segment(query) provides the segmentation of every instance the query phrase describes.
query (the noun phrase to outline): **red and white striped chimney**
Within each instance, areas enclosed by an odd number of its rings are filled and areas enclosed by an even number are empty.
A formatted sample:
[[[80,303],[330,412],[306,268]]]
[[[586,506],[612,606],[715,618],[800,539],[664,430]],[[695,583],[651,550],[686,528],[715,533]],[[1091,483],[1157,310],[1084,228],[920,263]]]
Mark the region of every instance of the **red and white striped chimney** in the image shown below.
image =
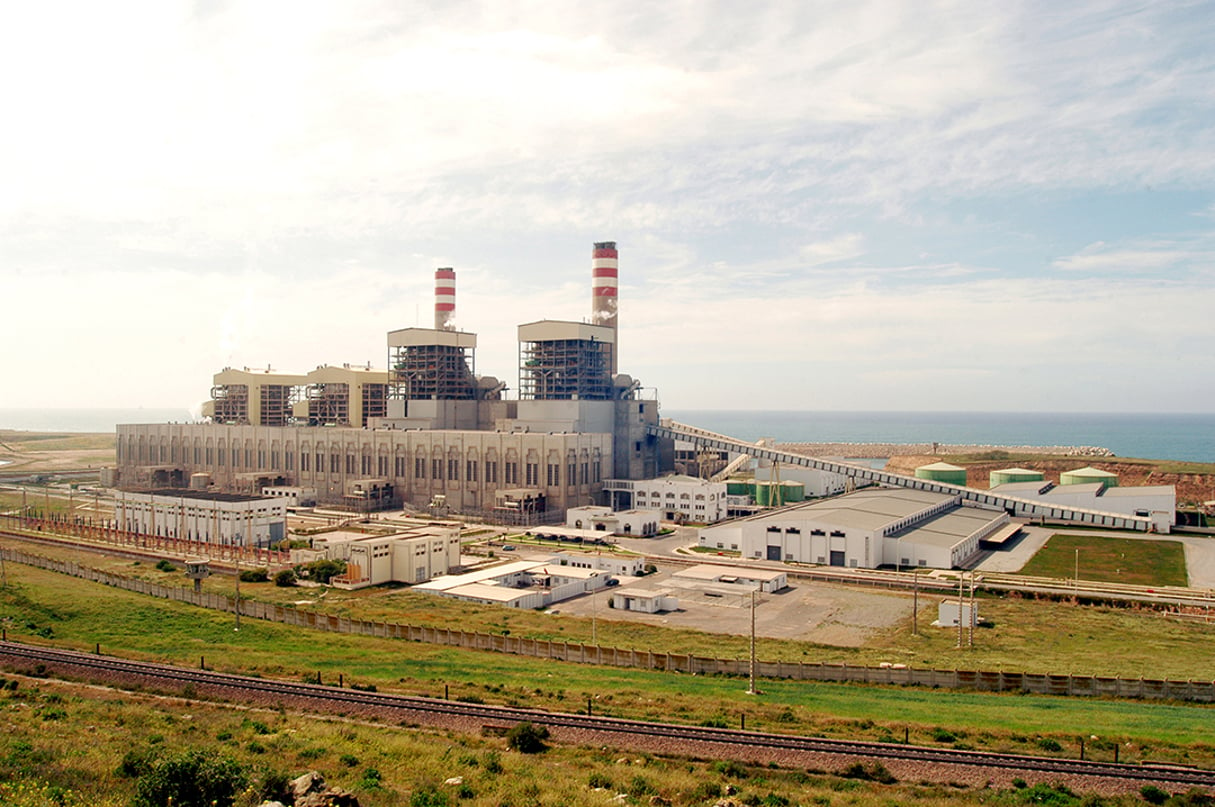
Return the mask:
[[[435,272],[435,329],[448,331],[455,330],[454,322],[455,306],[455,273],[453,268],[438,268]]]
[[[592,257],[592,324],[610,327],[614,330],[612,353],[612,374],[617,372],[619,347],[617,322],[618,306],[618,254],[615,242],[594,242]]]
[[[617,328],[618,255],[615,242],[599,242],[594,244],[592,259],[592,324]]]

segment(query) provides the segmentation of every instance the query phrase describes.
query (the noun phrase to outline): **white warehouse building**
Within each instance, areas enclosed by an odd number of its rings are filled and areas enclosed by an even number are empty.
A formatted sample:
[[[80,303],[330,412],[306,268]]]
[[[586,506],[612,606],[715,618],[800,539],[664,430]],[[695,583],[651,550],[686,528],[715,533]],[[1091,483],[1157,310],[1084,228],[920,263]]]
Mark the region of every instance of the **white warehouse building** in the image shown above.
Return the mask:
[[[286,537],[286,499],[271,497],[251,496],[187,489],[159,489],[148,491],[116,491],[115,510],[121,529],[133,532],[218,545],[258,547],[266,547]]]
[[[1176,491],[1173,485],[1120,487],[1108,487],[1102,482],[1062,485],[1039,480],[1035,481],[1010,482],[990,488],[994,494],[1038,501],[1062,507],[1084,508],[1113,514],[1150,517],[1155,532],[1169,533],[1176,520]]]
[[[833,499],[815,501],[760,514],[700,531],[700,545],[707,548],[737,549],[745,559],[764,559],[856,568],[876,568],[883,565],[955,568],[979,550],[979,542],[1015,528],[1004,511],[983,509],[962,504],[960,496],[907,489],[869,489]]]

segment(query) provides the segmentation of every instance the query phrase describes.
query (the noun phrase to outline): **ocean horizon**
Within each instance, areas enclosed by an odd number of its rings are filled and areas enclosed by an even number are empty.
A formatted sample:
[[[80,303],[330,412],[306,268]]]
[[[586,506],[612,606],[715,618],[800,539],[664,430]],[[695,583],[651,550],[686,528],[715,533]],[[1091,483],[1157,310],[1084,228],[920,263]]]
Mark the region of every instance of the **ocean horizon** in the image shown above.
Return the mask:
[[[1105,448],[1122,457],[1215,462],[1215,413],[1114,413],[822,411],[712,410],[662,409],[661,416],[745,440],[769,437],[781,442],[887,443],[895,444],[932,443],[972,445],[1049,446],[1088,446]],[[190,422],[194,416],[185,408],[0,409],[0,429],[73,432],[113,432],[117,424],[138,423]]]

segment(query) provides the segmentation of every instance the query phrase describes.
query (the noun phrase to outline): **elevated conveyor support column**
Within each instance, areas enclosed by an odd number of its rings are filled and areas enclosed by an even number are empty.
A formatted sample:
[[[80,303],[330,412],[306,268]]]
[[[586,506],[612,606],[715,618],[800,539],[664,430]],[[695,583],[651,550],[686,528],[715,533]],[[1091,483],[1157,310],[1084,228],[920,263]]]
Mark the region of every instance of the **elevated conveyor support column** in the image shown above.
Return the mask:
[[[757,459],[765,459],[787,465],[810,468],[840,475],[856,481],[960,496],[963,500],[1003,510],[1016,517],[1060,520],[1115,529],[1149,531],[1152,525],[1149,518],[1108,513],[1080,508],[1055,506],[1048,503],[997,495],[987,491],[906,476],[848,463],[814,458],[762,446],[665,419],[658,424],[647,425],[646,432],[658,437],[681,441],[716,450],[747,454]]]

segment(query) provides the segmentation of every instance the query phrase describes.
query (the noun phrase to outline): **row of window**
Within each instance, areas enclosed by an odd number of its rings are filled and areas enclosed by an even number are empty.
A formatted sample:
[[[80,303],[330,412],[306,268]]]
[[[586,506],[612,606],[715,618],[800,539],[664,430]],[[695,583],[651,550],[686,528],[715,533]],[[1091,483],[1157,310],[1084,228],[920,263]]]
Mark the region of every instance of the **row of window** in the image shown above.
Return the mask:
[[[390,473],[397,478],[406,477],[407,457],[386,455],[325,453],[300,452],[299,471],[310,474],[355,475],[388,477]],[[458,457],[433,457],[415,456],[414,461],[414,478],[478,483],[482,476],[488,485],[499,484],[498,463],[496,459],[487,459],[482,463],[475,459],[466,459],[462,467]],[[233,467],[267,469],[267,453],[262,446],[257,449],[232,447],[231,451],[222,443],[217,446],[192,446],[194,464],[218,468]],[[584,454],[581,462],[576,462],[571,451],[562,481],[560,464],[551,462],[546,465],[546,485],[551,488],[564,484],[568,487],[584,486],[602,482],[602,471],[599,454],[596,450],[593,462]],[[518,461],[508,460],[503,465],[503,483],[509,485],[523,484],[530,487],[539,486],[539,462],[529,462],[524,465],[525,478],[520,482]],[[147,452],[143,444],[139,445],[138,458],[129,458],[135,462],[151,461],[176,462],[177,446],[174,441],[167,457],[165,445],[151,446]],[[289,448],[282,456],[282,471],[295,471],[295,453]],[[269,453],[269,470],[280,470],[280,454],[275,446]],[[135,453],[129,440],[127,455]],[[119,462],[123,459],[119,440]]]

